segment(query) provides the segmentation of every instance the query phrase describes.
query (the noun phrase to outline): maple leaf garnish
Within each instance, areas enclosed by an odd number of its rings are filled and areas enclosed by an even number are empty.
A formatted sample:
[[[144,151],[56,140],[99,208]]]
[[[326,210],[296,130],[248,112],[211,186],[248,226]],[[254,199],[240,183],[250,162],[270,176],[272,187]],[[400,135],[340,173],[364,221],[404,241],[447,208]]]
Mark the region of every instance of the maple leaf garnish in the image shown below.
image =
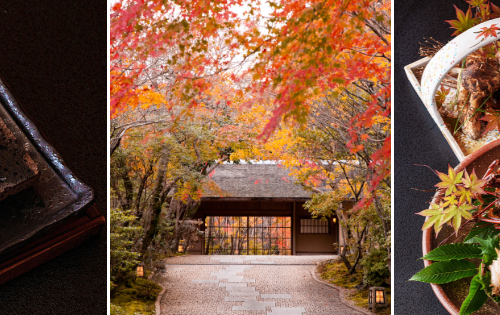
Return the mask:
[[[470,177],[467,172],[465,172],[465,176],[462,180],[464,187],[468,189],[472,195],[476,198],[478,197],[478,194],[486,194],[486,193],[482,188],[487,182],[487,180],[479,180],[476,174],[474,169]],[[470,200],[469,198],[469,202],[470,204]]]
[[[454,194],[451,195],[444,198],[445,202],[444,204],[443,202],[443,207],[454,205],[457,205],[459,203],[456,198],[457,196]]]
[[[472,197],[473,195],[470,190],[468,190],[463,187],[459,187],[458,191],[453,195],[452,196],[460,197],[458,202],[461,204],[467,201],[469,203],[473,202],[472,201]]]
[[[444,86],[441,86],[441,89],[437,91],[435,99],[436,99],[437,103],[441,105],[445,102],[446,98],[447,97],[449,93],[451,88],[446,89]]]
[[[491,9],[495,12],[490,14],[490,18],[496,18],[500,17],[500,7],[497,6],[492,3],[490,3]]]
[[[465,2],[470,3],[468,4],[472,6],[473,7],[478,7],[482,6],[485,2],[485,0],[470,0]]]
[[[444,208],[442,203],[437,204],[433,203],[432,205],[431,203],[431,208],[429,209],[424,210],[416,214],[429,217],[425,222],[422,228],[422,230],[426,230],[434,225],[437,234],[441,228],[441,222],[444,212],[443,213]]]
[[[467,30],[476,24],[478,18],[473,18],[470,6],[466,14],[461,10],[459,9],[455,6],[456,11],[458,20],[446,20],[445,22],[449,23],[452,26],[449,28],[453,28],[457,30],[452,34],[452,36],[457,35]]]
[[[472,220],[472,214],[468,211],[474,209],[473,205],[467,204],[463,204],[458,206],[453,205],[449,207],[444,211],[444,215],[441,220],[441,224],[451,221],[451,225],[454,227],[456,234],[461,226],[462,217],[468,220]]]
[[[439,183],[435,185],[436,187],[446,189],[445,196],[447,196],[456,191],[457,191],[457,189],[456,185],[460,183],[463,175],[463,171],[458,172],[460,173],[455,173],[454,169],[450,166],[449,165],[448,174],[450,175],[447,175],[438,171],[436,171],[442,182]]]
[[[481,30],[476,38],[477,39],[481,37],[483,35],[485,40],[488,36],[494,37],[497,37],[497,30],[500,30],[500,28],[496,27],[496,24],[492,24],[490,28],[485,27],[481,28]]]
[[[436,100],[438,103],[438,104],[442,105],[446,99],[446,98],[450,92],[450,89],[452,88],[447,89],[443,86],[440,87],[442,88],[438,90],[436,94]]]
[[[487,111],[485,116],[479,119],[488,122],[488,124],[483,134],[495,129],[495,128],[500,131],[500,111]]]

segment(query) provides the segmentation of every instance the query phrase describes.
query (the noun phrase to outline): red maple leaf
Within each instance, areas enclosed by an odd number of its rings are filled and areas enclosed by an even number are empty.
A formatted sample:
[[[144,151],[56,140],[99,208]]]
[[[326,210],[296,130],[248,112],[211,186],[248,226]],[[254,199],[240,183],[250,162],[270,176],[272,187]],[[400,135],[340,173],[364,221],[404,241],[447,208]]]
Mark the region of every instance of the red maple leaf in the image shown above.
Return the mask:
[[[496,27],[496,24],[492,24],[490,28],[485,27],[481,28],[482,32],[481,30],[476,38],[477,39],[481,37],[483,35],[485,40],[488,36],[488,35],[492,37],[497,37],[497,35],[496,31],[499,30],[500,30],[500,28]]]
[[[497,128],[500,132],[500,111],[487,111],[485,116],[479,119],[488,122],[488,124],[484,132],[485,133],[486,133]]]

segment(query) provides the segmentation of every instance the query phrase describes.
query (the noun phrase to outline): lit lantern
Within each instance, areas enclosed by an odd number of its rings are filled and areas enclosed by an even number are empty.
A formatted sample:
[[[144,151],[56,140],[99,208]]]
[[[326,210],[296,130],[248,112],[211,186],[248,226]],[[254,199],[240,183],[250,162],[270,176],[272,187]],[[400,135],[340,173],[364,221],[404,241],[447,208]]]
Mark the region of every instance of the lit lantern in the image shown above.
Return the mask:
[[[337,219],[335,216],[333,219],[333,223],[336,224],[337,223]]]
[[[137,267],[136,271],[137,273],[137,277],[144,277],[144,263],[142,262],[140,262]]]
[[[180,240],[179,243],[178,248],[178,252],[180,253],[184,253],[184,240]]]
[[[369,290],[369,308],[374,309],[380,307],[385,307],[387,306],[386,299],[386,291],[384,287],[371,287]]]

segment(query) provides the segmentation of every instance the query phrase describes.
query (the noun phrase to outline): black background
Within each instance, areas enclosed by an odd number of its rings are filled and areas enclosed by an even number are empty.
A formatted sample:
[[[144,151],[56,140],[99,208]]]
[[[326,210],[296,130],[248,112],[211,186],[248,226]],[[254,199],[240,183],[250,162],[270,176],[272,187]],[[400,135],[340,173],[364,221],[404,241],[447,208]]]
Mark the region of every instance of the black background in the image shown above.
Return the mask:
[[[0,1],[0,74],[25,111],[48,141],[60,154],[76,176],[95,190],[97,206],[103,213],[107,212],[107,39],[107,2],[101,0],[71,1],[49,0],[32,1]],[[102,231],[99,236],[16,279],[0,286],[0,314],[107,314],[107,264],[106,231]]]
[[[424,222],[424,217],[413,214],[427,208],[434,193],[417,191],[412,189],[433,190],[439,179],[429,168],[414,164],[426,165],[443,172],[447,170],[448,163],[454,168],[459,162],[407,78],[403,67],[422,58],[418,54],[419,42],[423,42],[423,37],[432,37],[444,43],[451,41],[453,31],[444,20],[456,20],[456,13],[453,4],[466,12],[468,4],[464,0],[450,1],[427,1],[395,0],[394,5],[395,24],[394,29],[394,99],[394,208],[393,212],[394,222],[394,296],[395,314],[448,314],[437,298],[428,284],[407,280],[424,267],[423,261],[418,259],[422,256],[422,233],[421,228]],[[499,1],[493,1],[497,6]]]

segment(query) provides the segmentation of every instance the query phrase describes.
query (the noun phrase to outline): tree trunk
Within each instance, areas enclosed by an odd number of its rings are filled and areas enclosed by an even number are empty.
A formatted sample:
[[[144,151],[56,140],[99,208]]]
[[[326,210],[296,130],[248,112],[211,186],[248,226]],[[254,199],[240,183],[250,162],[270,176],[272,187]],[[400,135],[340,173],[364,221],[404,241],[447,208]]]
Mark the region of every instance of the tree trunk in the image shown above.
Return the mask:
[[[178,248],[180,239],[182,223],[184,219],[190,219],[186,216],[189,214],[190,216],[194,210],[195,211],[199,206],[200,202],[196,201],[189,197],[187,201],[183,202],[182,200],[174,199],[171,200],[168,217],[174,216],[175,220],[174,233],[174,248],[175,252]]]
[[[160,214],[161,214],[162,206],[170,190],[175,183],[175,181],[165,187],[165,175],[167,170],[169,155],[168,147],[163,147],[161,153],[156,181],[153,190],[153,197],[147,211],[150,212],[150,216],[147,221],[143,225],[145,231],[140,251],[142,259],[153,238],[158,225]]]
[[[352,267],[348,259],[346,254],[347,250],[347,248],[348,247],[344,246],[340,254],[340,257],[349,272],[352,268]]]
[[[125,157],[121,154],[118,159],[120,172],[120,176],[124,184],[125,192],[125,201],[121,201],[121,206],[123,210],[127,210],[131,209],[133,200],[133,185],[129,175],[129,169],[127,165]]]
[[[148,179],[153,173],[153,166],[154,165],[150,164],[150,168],[146,171],[145,175],[141,178],[141,181],[138,188],[137,195],[135,202],[134,211],[136,216],[140,219],[143,216],[140,212],[140,204],[145,187]]]
[[[359,262],[362,256],[362,243],[364,236],[365,233],[367,229],[367,226],[365,226],[362,231],[360,236],[358,237],[357,244],[357,255],[356,259],[354,263],[349,271],[349,274],[353,274],[355,271],[355,269]]]

